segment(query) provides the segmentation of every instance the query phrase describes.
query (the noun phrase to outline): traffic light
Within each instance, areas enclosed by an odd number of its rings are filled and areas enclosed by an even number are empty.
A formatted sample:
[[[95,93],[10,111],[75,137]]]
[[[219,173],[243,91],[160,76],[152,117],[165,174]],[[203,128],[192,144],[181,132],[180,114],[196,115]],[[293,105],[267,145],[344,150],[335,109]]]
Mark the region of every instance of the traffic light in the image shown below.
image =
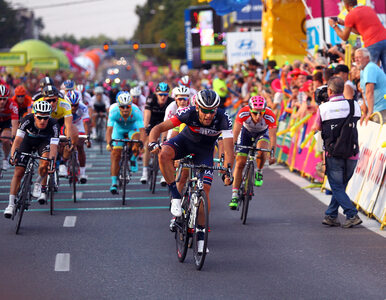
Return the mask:
[[[109,50],[109,45],[106,41],[103,46],[103,48],[104,52],[108,52]]]
[[[166,42],[162,40],[161,39],[159,46],[163,51],[166,47]]]
[[[140,46],[138,42],[134,42],[132,45],[132,47],[134,51],[138,51]]]

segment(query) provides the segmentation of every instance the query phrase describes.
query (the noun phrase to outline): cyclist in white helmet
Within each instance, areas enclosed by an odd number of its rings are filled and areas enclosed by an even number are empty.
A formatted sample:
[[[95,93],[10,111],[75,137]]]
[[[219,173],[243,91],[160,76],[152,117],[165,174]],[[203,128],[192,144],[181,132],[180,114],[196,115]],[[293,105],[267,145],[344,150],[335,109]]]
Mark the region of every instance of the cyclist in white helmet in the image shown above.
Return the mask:
[[[130,89],[130,95],[132,98],[133,103],[138,106],[138,107],[141,111],[143,114],[145,107],[146,103],[146,99],[145,96],[142,95],[142,91],[140,87],[138,86],[135,87]]]

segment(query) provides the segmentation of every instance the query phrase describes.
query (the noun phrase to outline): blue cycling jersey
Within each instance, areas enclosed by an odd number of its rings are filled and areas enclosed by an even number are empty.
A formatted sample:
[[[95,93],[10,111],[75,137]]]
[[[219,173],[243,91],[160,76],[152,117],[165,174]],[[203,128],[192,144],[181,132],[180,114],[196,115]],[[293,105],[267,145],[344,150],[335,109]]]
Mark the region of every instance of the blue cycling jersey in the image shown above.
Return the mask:
[[[124,129],[130,130],[142,128],[144,127],[142,112],[140,110],[136,105],[132,105],[132,110],[127,120],[126,119],[125,121],[120,112],[119,106],[115,103],[110,108],[107,126],[114,127],[118,126]]]

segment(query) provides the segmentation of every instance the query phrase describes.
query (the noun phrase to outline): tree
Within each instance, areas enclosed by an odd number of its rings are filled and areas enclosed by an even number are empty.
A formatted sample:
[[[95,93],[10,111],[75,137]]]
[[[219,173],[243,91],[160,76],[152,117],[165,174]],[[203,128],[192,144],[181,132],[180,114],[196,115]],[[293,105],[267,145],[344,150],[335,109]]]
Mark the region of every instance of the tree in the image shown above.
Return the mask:
[[[4,0],[0,0],[0,48],[7,48],[11,47],[15,44],[20,41],[23,33],[23,29],[18,22],[15,22],[16,16],[16,11]]]

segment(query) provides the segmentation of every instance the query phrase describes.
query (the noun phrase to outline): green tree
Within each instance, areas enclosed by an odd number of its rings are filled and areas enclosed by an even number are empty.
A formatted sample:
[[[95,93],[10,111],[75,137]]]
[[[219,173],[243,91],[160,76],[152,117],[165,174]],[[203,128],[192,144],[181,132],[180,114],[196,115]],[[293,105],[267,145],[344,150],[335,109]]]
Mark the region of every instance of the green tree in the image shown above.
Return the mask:
[[[0,0],[0,48],[7,48],[11,47],[18,42],[19,42],[23,33],[23,29],[18,22],[15,22],[16,16],[16,11],[4,0]]]

